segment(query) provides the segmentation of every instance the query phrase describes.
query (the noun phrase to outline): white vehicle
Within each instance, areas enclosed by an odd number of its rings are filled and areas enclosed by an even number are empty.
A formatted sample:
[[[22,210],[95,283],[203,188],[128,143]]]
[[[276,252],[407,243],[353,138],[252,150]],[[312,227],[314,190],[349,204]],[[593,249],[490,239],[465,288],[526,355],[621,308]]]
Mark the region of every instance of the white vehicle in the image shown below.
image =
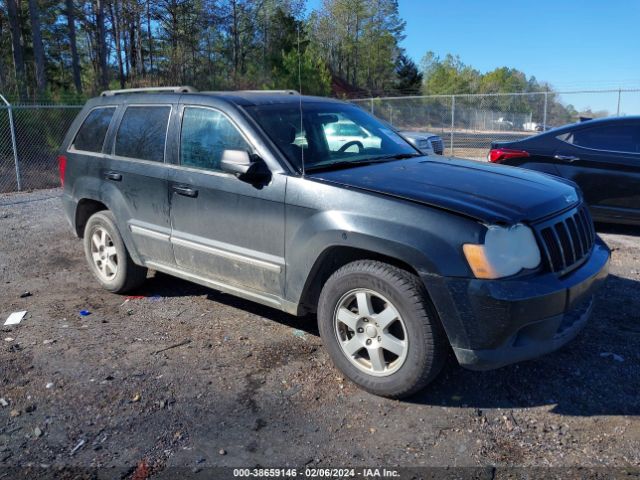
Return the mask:
[[[514,126],[513,122],[510,121],[505,119],[506,118],[502,117],[499,118],[493,122],[495,127],[496,127],[500,130],[511,130],[515,127]]]
[[[444,146],[442,138],[438,135],[426,132],[401,131],[400,134],[423,153],[428,155],[433,154],[442,155],[444,151]]]
[[[329,123],[324,126],[325,135],[330,151],[337,151],[359,151],[364,149],[373,148],[377,149],[381,148],[381,138],[373,135],[362,127],[348,120],[340,120],[340,121]]]

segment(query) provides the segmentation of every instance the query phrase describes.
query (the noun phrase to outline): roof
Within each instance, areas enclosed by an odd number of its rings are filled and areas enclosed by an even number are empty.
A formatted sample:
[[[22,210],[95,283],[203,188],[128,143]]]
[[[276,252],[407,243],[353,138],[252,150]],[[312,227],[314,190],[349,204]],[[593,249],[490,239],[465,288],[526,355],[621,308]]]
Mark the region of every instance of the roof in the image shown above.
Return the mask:
[[[313,96],[301,95],[297,93],[287,93],[280,91],[266,91],[233,91],[211,92],[202,92],[192,95],[204,95],[223,98],[239,105],[247,106],[256,105],[281,104],[298,104],[302,101],[303,104],[307,103],[330,102],[340,102],[332,98]]]
[[[635,121],[640,121],[640,116],[634,115],[634,116],[605,117],[597,118],[575,123],[572,125],[590,125],[603,123],[607,123],[611,122],[611,123],[632,121],[637,122]]]

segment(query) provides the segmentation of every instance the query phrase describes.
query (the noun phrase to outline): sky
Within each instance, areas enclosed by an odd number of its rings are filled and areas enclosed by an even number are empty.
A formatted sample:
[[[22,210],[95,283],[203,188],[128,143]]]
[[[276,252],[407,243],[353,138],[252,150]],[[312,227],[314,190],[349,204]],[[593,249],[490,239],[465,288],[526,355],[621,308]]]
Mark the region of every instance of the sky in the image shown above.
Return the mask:
[[[640,0],[539,0],[533,1],[511,0],[399,0],[400,15],[406,22],[406,38],[402,44],[409,56],[419,65],[424,53],[431,50],[443,58],[447,53],[458,55],[464,63],[484,72],[503,66],[516,68],[543,81],[549,82],[557,91],[633,88],[640,89]],[[595,110],[605,109],[616,112],[618,93],[608,94],[580,94],[562,96],[563,100],[579,108],[590,107]],[[621,94],[621,113],[640,114],[640,92]],[[310,0],[308,8],[315,8],[320,4],[320,0]]]

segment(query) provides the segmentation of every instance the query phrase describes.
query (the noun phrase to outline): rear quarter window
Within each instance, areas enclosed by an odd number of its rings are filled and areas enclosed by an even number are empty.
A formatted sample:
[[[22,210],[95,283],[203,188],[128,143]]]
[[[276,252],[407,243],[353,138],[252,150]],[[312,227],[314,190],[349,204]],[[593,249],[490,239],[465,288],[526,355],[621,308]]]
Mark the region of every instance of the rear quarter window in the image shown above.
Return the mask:
[[[72,148],[76,150],[99,153],[102,151],[104,140],[112,118],[115,111],[115,107],[103,107],[92,109],[85,119],[77,133],[72,144]]]
[[[171,106],[129,106],[125,111],[117,132],[115,143],[115,155],[129,158],[160,162],[164,161],[165,146],[169,115],[171,110]]]

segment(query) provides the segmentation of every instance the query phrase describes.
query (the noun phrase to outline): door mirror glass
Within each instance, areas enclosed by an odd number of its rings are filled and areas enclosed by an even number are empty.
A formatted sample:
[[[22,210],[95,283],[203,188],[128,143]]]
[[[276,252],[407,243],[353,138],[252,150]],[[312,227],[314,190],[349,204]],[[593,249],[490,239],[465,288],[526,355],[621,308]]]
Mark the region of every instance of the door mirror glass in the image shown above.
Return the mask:
[[[248,173],[252,165],[251,157],[247,151],[243,150],[233,150],[227,149],[222,152],[220,163],[220,167],[222,171],[239,175],[244,175]]]

